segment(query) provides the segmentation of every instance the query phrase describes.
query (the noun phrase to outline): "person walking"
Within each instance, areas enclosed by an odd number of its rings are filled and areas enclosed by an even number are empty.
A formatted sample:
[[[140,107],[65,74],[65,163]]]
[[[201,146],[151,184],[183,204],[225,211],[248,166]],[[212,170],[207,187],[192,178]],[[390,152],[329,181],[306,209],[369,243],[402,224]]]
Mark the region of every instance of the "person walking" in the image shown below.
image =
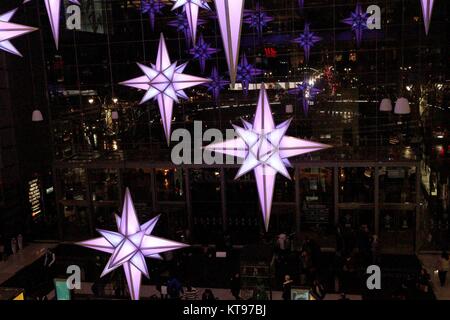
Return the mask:
[[[241,281],[239,273],[236,273],[231,279],[231,292],[233,296],[236,300],[241,300],[240,296],[241,286]]]
[[[285,275],[285,280],[283,284],[283,292],[282,296],[283,300],[291,300],[291,293],[292,285],[293,281],[291,279],[289,275]]]
[[[446,284],[446,280],[447,274],[449,270],[449,263],[450,265],[449,257],[448,253],[445,251],[443,251],[439,260],[438,274],[441,287],[444,287]]]

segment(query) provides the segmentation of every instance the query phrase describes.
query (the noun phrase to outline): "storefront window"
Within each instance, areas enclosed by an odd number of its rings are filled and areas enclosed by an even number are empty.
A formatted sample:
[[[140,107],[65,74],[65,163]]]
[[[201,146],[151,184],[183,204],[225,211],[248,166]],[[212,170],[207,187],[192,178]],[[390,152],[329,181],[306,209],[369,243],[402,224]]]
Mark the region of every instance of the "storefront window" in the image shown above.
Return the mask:
[[[68,169],[64,169],[62,172],[62,196],[64,200],[85,200],[87,188],[87,177],[86,170],[81,168],[72,168]]]
[[[357,167],[351,168],[339,168],[338,178],[339,180],[339,203],[374,203],[374,168],[368,167]]]
[[[155,169],[155,181],[157,193],[157,201],[185,201],[185,196],[184,177],[182,169]]]
[[[64,240],[71,240],[69,241],[77,240],[87,239],[90,235],[89,215],[88,208],[84,207],[70,206],[62,206],[63,216],[63,234]]]
[[[380,215],[380,245],[384,253],[388,253],[391,250],[396,253],[405,253],[405,254],[413,252],[414,248],[415,219],[415,211],[397,210],[381,210]]]
[[[95,169],[93,170],[89,170],[89,179],[91,187],[91,197],[92,201],[98,202],[107,201],[115,201],[119,200],[118,183],[118,169]]]
[[[209,169],[193,170],[193,169],[189,171],[192,194],[192,208],[194,223],[194,239],[201,243],[214,243],[216,244],[222,241],[223,236],[222,232],[223,228],[223,221],[221,199],[221,178],[219,169]]]
[[[416,187],[416,167],[395,167],[390,168],[382,167],[379,172],[380,176],[380,203],[415,203]]]

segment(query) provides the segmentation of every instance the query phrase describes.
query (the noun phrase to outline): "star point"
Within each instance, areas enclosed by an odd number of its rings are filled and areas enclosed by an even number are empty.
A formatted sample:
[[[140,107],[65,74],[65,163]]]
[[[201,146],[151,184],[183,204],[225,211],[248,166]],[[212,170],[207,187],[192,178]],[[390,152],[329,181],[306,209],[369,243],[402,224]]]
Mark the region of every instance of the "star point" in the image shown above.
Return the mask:
[[[15,47],[10,41],[11,40],[23,35],[30,33],[39,29],[32,27],[9,22],[14,16],[18,9],[14,9],[7,12],[1,15],[0,16],[0,49],[9,53],[22,57],[22,55]]]
[[[61,8],[61,4],[62,0],[44,0],[45,5],[51,28],[57,50],[59,47],[60,22]],[[69,0],[70,3],[75,4],[81,6],[79,0]],[[29,2],[32,0],[24,0],[23,2],[24,4]]]

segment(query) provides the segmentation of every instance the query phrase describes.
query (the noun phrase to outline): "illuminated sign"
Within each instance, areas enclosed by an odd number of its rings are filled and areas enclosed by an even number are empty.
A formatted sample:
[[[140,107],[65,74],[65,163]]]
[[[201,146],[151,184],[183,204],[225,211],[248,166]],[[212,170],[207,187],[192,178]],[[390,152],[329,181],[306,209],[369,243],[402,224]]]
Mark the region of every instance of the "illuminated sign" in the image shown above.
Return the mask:
[[[30,206],[31,204],[31,211],[32,217],[34,217],[38,216],[41,212],[41,193],[39,185],[39,181],[37,178],[30,181],[29,182],[29,193],[28,191]]]
[[[71,300],[71,293],[68,287],[65,279],[54,279],[55,291],[57,300]]]
[[[268,58],[276,58],[278,53],[276,49],[272,47],[267,47],[269,48],[264,48],[265,56]]]

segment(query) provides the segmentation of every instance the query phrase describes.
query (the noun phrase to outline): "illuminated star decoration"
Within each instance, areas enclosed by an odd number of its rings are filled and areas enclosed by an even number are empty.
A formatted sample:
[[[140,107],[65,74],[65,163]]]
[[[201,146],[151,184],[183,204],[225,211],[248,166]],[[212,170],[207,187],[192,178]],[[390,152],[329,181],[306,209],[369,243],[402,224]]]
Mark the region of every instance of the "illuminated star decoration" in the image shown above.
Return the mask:
[[[267,26],[269,22],[273,21],[273,17],[271,17],[264,11],[260,5],[261,4],[257,2],[255,10],[245,10],[244,14],[244,18],[243,22],[249,25],[252,29],[256,29],[257,32],[259,37],[263,36],[262,35],[263,29]]]
[[[316,95],[320,93],[320,90],[316,88],[305,80],[306,81],[304,81],[297,85],[297,87],[288,91],[289,94],[295,95],[300,98],[301,98],[303,107],[304,114],[307,115],[309,110],[309,102],[315,99]]]
[[[223,44],[229,70],[231,84],[234,88],[236,82],[238,61],[239,55],[241,35],[245,0],[214,0],[216,8],[216,12],[219,22]]]
[[[355,32],[357,44],[359,46],[361,42],[363,33],[363,31],[368,29],[367,24],[368,17],[368,13],[364,12],[361,6],[358,2],[356,6],[355,12],[352,12],[350,17],[343,20],[342,22],[351,26],[353,31]]]
[[[244,93],[246,96],[248,93],[250,83],[254,80],[254,77],[262,74],[262,70],[256,68],[251,64],[249,63],[245,54],[243,54],[240,62],[237,69],[237,81],[241,82]]]
[[[193,57],[194,59],[198,59],[200,63],[201,72],[203,73],[205,72],[206,60],[210,59],[212,55],[216,53],[220,50],[214,48],[213,49],[209,43],[205,42],[202,35],[201,34],[197,43],[193,48],[189,50],[189,53],[194,56]]]
[[[317,36],[314,32],[310,31],[309,25],[307,22],[304,27],[304,30],[302,34],[297,38],[293,40],[293,42],[298,44],[304,49],[305,59],[306,65],[309,61],[310,53],[311,49],[317,42],[321,41],[321,37]]]
[[[141,0],[141,12],[144,14],[148,14],[150,21],[152,31],[153,29],[154,31],[155,19],[156,15],[161,13],[165,5],[164,4],[161,0]]]
[[[434,4],[434,0],[420,0],[422,9],[423,17],[425,28],[426,36],[427,34],[428,36],[431,19]]]
[[[216,103],[218,103],[221,89],[222,91],[229,83],[229,81],[225,80],[220,76],[218,71],[216,67],[215,66],[212,70],[210,77],[210,82],[205,85],[207,87],[207,91],[212,93],[213,98],[215,99]]]
[[[192,40],[192,44],[195,45],[196,41],[197,28],[198,24],[199,9],[202,8],[207,10],[211,10],[209,6],[205,0],[173,0],[171,1],[176,2],[171,10],[179,9],[177,8],[183,7],[183,11],[185,12],[188,24],[190,35],[190,39]]]
[[[15,38],[23,35],[38,30],[32,27],[17,24],[9,22],[13,17],[17,10],[15,9],[0,15],[0,50],[2,50],[18,56],[22,57],[22,55],[14,46],[10,41]]]
[[[176,28],[178,32],[182,32],[185,38],[187,47],[190,47],[192,42],[190,29],[188,20],[185,14],[181,13],[177,13],[176,16],[175,20],[170,21],[169,20],[168,25]],[[197,25],[201,25],[206,23],[207,21],[203,19],[199,18],[197,21]]]
[[[156,237],[151,235],[156,224],[160,216],[154,218],[140,226],[128,187],[125,195],[122,214],[121,218],[116,215],[116,221],[118,232],[96,229],[103,236],[98,238],[76,243],[81,246],[112,254],[102,273],[101,277],[122,266],[126,276],[129,290],[132,300],[139,300],[142,274],[148,278],[149,274],[145,258],[162,259],[161,253],[187,247],[186,244],[176,242]]]
[[[61,6],[62,0],[44,0],[48,17],[52,31],[52,32],[56,47],[58,50],[59,44],[60,19],[61,10]],[[79,1],[80,0],[69,0],[70,3],[78,5],[81,5]],[[23,2],[24,4],[29,2],[32,0],[24,0]]]
[[[140,103],[140,105],[152,99],[157,100],[168,145],[170,142],[171,124],[172,120],[173,106],[174,102],[179,102],[179,98],[189,99],[183,90],[195,86],[208,82],[210,80],[186,74],[182,74],[188,63],[178,65],[177,62],[172,63],[170,59],[163,34],[161,34],[156,64],[149,67],[138,63],[139,68],[143,71],[145,75],[120,83],[122,85],[128,86],[147,91]]]
[[[291,119],[284,122],[277,126],[275,126],[270,106],[264,84],[263,83],[260,93],[256,112],[253,124],[243,121],[244,128],[233,126],[239,138],[206,146],[206,149],[212,151],[244,159],[235,179],[239,178],[252,170],[254,171],[265,228],[267,232],[269,225],[276,174],[280,173],[289,179],[291,178],[286,168],[286,163],[288,163],[288,158],[324,149],[330,146],[299,139],[285,135],[290,124]]]

